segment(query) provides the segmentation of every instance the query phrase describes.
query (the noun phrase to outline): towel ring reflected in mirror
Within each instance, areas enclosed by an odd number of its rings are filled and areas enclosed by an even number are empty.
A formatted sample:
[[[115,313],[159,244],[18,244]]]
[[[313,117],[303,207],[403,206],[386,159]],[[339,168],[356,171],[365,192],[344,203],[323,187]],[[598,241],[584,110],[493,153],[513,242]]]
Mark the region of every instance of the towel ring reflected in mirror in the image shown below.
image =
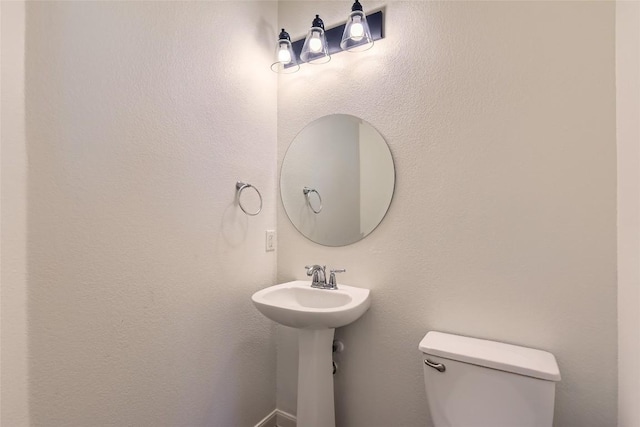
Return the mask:
[[[319,214],[322,210],[323,205],[322,204],[322,199],[319,192],[315,189],[307,187],[303,187],[303,194],[305,195],[307,203],[310,208],[315,214]],[[314,208],[310,198],[310,193],[315,193],[317,196],[319,201],[319,205],[318,210]]]

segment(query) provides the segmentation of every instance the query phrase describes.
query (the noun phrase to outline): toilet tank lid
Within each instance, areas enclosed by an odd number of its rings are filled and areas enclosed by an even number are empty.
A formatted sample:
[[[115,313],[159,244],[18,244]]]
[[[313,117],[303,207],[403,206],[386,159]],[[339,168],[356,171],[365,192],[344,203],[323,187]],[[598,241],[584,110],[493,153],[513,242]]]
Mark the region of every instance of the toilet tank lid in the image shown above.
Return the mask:
[[[455,335],[433,331],[429,331],[419,344],[419,349],[426,354],[450,359],[513,373],[551,381],[561,381],[560,372],[554,355],[545,351],[486,340]]]

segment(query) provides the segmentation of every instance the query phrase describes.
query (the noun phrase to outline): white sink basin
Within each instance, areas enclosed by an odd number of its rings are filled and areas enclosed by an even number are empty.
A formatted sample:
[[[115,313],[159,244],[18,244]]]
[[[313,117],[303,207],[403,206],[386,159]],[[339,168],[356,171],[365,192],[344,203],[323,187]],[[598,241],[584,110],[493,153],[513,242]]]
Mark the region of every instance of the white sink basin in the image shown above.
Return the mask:
[[[311,288],[310,281],[293,281],[263,289],[253,294],[252,301],[260,312],[270,319],[286,326],[304,329],[322,329],[342,327],[353,322],[365,313],[370,306],[370,290],[339,284],[337,290],[330,290]]]

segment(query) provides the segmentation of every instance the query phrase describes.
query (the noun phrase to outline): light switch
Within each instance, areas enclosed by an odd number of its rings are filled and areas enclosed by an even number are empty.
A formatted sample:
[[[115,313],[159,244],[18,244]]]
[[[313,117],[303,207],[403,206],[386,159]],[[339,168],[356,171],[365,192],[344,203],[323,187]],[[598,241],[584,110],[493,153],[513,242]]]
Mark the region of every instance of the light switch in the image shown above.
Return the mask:
[[[267,230],[266,233],[265,251],[274,251],[276,246],[276,234],[275,230]]]

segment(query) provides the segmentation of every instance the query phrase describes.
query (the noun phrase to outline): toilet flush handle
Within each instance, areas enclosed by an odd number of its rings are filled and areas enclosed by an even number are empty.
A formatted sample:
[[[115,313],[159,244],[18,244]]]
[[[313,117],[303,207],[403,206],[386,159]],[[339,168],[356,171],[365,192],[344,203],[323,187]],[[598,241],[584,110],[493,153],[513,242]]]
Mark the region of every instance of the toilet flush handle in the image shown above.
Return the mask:
[[[428,366],[429,366],[439,371],[440,372],[445,372],[446,368],[442,363],[435,363],[428,359],[424,359],[424,363]]]

